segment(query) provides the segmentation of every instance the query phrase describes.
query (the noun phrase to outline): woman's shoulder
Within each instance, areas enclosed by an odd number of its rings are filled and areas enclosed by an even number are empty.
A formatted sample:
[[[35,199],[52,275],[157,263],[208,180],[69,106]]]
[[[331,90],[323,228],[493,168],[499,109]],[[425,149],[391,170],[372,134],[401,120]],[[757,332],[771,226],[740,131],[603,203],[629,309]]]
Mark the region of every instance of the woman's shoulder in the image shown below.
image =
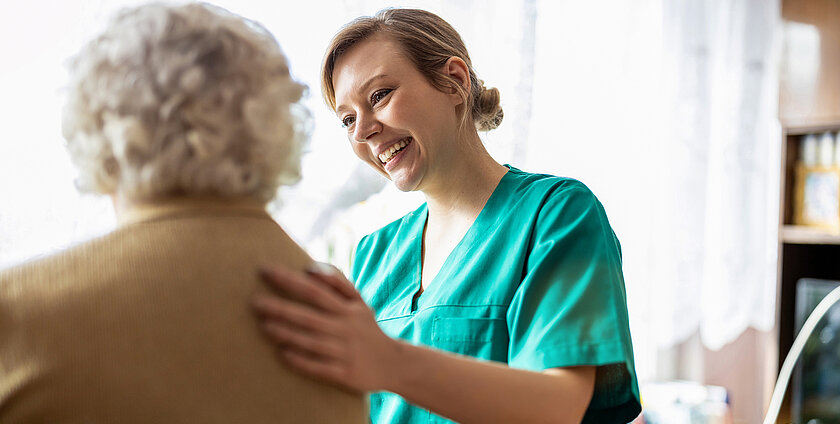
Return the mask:
[[[547,202],[580,203],[588,204],[598,203],[598,199],[590,188],[582,182],[574,178],[541,173],[534,173],[522,171],[511,166],[509,174],[512,184],[512,191],[520,198],[539,200],[541,204]]]
[[[534,223],[531,228],[535,237],[554,237],[559,233],[566,234],[573,229],[594,239],[597,234],[612,240],[615,237],[604,206],[589,187],[577,179],[546,174],[528,173],[511,168],[512,190],[507,209],[516,209],[522,218]]]

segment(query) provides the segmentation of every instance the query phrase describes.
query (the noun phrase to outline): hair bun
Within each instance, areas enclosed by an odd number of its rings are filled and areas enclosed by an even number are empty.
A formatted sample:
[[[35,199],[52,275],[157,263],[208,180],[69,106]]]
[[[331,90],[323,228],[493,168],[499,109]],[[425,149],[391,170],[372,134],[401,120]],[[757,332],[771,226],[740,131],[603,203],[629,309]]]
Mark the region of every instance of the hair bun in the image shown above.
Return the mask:
[[[500,102],[500,94],[498,88],[487,88],[483,85],[483,81],[479,81],[480,85],[479,93],[473,107],[473,112],[476,128],[480,131],[488,131],[497,128],[502,122],[504,115]]]

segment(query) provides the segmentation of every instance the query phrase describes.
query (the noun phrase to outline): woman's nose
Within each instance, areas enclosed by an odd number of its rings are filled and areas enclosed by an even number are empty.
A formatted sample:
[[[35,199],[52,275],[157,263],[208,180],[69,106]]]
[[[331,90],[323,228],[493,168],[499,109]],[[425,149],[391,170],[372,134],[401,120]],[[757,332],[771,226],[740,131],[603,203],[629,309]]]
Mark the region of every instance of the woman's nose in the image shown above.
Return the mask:
[[[354,139],[358,142],[367,142],[375,135],[381,132],[382,126],[373,114],[369,113],[356,115],[356,126],[354,132]]]

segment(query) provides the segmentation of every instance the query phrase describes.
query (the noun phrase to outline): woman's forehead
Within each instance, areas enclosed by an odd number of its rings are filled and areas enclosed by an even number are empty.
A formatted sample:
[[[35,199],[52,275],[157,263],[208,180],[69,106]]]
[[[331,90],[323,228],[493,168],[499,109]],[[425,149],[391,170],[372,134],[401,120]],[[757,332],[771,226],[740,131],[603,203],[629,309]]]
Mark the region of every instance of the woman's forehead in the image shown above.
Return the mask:
[[[342,96],[348,96],[356,92],[365,91],[371,83],[386,77],[399,77],[415,70],[412,62],[405,56],[397,43],[388,39],[383,40],[367,39],[341,55],[336,62],[333,74],[333,81],[336,98],[339,104]]]
[[[338,79],[338,75],[345,69],[352,68],[356,71],[376,69],[390,65],[398,65],[407,60],[403,50],[398,42],[391,37],[384,35],[376,34],[361,41],[352,46],[339,56],[335,63],[333,74],[334,79]]]

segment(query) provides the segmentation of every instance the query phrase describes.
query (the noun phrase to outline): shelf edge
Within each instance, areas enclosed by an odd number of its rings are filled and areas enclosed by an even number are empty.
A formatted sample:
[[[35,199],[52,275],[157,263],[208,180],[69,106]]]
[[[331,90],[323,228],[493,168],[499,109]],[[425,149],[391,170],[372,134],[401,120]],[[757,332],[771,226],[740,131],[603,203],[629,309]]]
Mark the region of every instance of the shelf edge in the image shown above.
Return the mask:
[[[831,245],[840,245],[840,234],[814,228],[795,225],[784,225],[780,230],[780,242],[787,244],[808,244]]]

